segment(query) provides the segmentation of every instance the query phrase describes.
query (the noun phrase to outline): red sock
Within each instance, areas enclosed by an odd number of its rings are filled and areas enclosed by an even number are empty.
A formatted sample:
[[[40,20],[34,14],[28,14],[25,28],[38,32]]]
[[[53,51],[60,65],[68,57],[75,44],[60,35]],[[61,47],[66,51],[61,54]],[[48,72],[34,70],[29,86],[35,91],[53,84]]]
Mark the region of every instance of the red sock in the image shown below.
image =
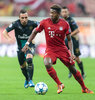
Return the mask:
[[[48,73],[51,77],[53,80],[54,78],[54,80],[59,86],[61,83],[59,79],[55,70],[52,66],[51,68],[46,68],[46,69]]]
[[[73,77],[77,80],[80,85],[81,85],[82,89],[85,89],[86,87],[84,83],[83,79],[79,71],[77,69],[77,73],[72,75],[75,76]]]

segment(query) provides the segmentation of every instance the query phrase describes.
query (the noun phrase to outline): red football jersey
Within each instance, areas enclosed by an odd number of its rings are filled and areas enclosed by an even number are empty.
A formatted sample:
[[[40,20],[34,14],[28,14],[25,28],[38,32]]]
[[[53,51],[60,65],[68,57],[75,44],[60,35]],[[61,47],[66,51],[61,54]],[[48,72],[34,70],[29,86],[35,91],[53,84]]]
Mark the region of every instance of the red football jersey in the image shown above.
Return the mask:
[[[43,20],[42,20],[36,29],[36,31],[41,32],[43,29],[45,31],[46,43],[46,48],[50,48],[54,50],[54,48],[63,47],[65,46],[65,44],[64,40],[66,36],[66,35],[70,34],[71,31],[69,25],[65,20],[60,18],[58,22],[59,23],[54,24],[50,18],[48,18]]]

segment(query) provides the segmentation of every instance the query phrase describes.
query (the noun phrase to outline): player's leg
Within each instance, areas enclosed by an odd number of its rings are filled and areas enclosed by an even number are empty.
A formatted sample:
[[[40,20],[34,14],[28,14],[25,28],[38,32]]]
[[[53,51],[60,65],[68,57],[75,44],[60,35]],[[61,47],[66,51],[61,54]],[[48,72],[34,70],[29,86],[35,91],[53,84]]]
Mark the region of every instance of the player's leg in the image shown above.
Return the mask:
[[[22,73],[24,75],[25,79],[24,87],[27,88],[28,88],[28,76],[26,66],[25,56],[23,52],[19,51],[17,52],[18,58],[18,59]]]
[[[29,82],[28,83],[30,87],[34,87],[35,86],[32,80],[33,76],[34,69],[33,60],[33,55],[31,53],[27,53],[26,60],[26,61],[28,65],[27,71],[28,75]]]
[[[34,44],[30,44],[29,47],[31,48],[27,50],[26,53],[26,61],[28,65],[27,71],[28,73],[29,82],[28,83],[30,87],[34,87],[35,86],[33,82],[33,78],[32,80],[33,76],[34,70],[33,57],[35,53],[35,45]]]
[[[83,79],[85,79],[85,75],[84,70],[83,63],[80,59],[79,56],[75,56],[77,57],[75,59],[81,71],[81,76],[82,74]]]
[[[68,78],[71,78],[72,76],[72,74],[69,70]]]
[[[69,66],[68,68],[73,75],[74,77],[81,86],[82,88],[82,92],[85,93],[93,93],[93,91],[89,90],[85,85],[82,77],[79,71],[77,69],[76,71],[75,65],[71,65],[73,66]]]
[[[84,71],[83,63],[82,62],[79,57],[81,55],[79,47],[79,40],[76,39],[72,37],[73,43],[73,47],[74,53],[76,57],[75,59],[77,63],[79,68],[80,68],[82,77],[85,78]]]
[[[78,82],[81,86],[82,88],[82,92],[90,93],[94,93],[88,89],[85,85],[82,77],[79,71],[77,70],[76,70],[74,62],[71,57],[70,52],[68,50],[64,50],[64,52],[62,51],[59,52],[59,56],[60,54],[59,58],[68,68],[71,73],[72,73],[74,77]]]
[[[61,93],[63,88],[64,88],[64,84],[62,84],[58,77],[56,72],[54,68],[52,66],[55,61],[56,63],[56,57],[51,56],[53,57],[50,56],[52,55],[47,55],[48,57],[45,56],[44,58],[44,62],[46,69],[48,73],[55,82],[57,83],[58,87],[57,93]]]

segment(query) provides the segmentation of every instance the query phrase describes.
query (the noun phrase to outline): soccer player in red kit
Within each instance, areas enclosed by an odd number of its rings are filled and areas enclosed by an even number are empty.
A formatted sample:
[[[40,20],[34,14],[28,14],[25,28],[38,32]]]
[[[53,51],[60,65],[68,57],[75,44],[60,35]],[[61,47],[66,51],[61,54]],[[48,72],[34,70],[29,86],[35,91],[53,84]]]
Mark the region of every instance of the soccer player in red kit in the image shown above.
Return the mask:
[[[79,71],[75,69],[74,61],[72,60],[76,57],[73,54],[72,44],[70,32],[71,32],[69,25],[64,19],[59,18],[61,10],[61,7],[58,5],[52,5],[50,9],[50,18],[49,18],[42,20],[36,29],[34,29],[28,40],[26,44],[22,50],[23,52],[27,52],[25,51],[30,48],[28,47],[29,43],[33,40],[37,33],[42,31],[43,30],[45,31],[46,45],[46,49],[44,57],[44,62],[46,69],[48,73],[55,82],[57,83],[58,87],[57,94],[61,93],[63,88],[64,88],[64,85],[59,79],[56,72],[52,66],[52,65],[56,63],[57,58],[59,58],[62,63],[64,63],[73,75],[74,77],[78,82],[81,86],[82,88],[82,92],[85,93],[93,93],[93,91],[89,90],[85,85],[83,81],[83,79]],[[67,48],[64,41],[65,37],[67,37],[68,41],[68,45],[70,50],[70,52]]]

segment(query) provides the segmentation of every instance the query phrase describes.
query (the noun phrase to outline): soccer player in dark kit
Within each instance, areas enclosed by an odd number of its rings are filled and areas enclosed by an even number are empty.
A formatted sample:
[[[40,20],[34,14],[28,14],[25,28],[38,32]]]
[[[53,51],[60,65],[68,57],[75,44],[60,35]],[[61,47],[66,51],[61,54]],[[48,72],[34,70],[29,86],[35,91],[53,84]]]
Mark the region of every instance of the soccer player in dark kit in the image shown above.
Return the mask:
[[[81,71],[81,74],[84,80],[85,76],[83,65],[83,62],[81,61],[79,56],[81,55],[79,47],[79,39],[78,35],[79,31],[78,26],[72,17],[69,16],[69,9],[66,7],[62,7],[61,14],[62,17],[69,23],[71,30],[71,35],[73,46],[74,54],[76,57],[75,56],[75,61],[76,61]],[[65,42],[68,48],[68,41],[66,37]],[[70,71],[68,77],[71,78],[72,74]]]
[[[8,33],[9,32],[13,30],[15,31],[15,36],[17,41],[18,49],[17,53],[18,57],[18,59],[22,72],[26,79],[24,85],[25,88],[32,87],[34,87],[35,86],[32,80],[34,68],[33,61],[32,62],[35,50],[35,45],[31,42],[30,41],[29,48],[31,48],[27,50],[26,53],[23,53],[21,50],[27,41],[27,40],[32,32],[32,31],[36,26],[37,28],[37,22],[29,20],[28,19],[28,13],[26,12],[27,11],[22,9],[20,12],[19,17],[19,19],[13,22],[12,23],[12,24],[7,27],[3,32],[4,37],[10,41],[12,40],[12,39]]]
[[[26,41],[26,45],[23,47],[22,51],[25,52],[27,51],[29,47],[28,47],[30,42],[32,41],[37,34],[37,33],[42,31],[43,30],[45,31],[46,45],[46,49],[44,57],[44,63],[47,71],[51,78],[57,83],[58,87],[57,94],[61,93],[63,88],[64,88],[64,84],[60,81],[55,70],[52,65],[57,63],[56,62],[57,58],[59,58],[62,63],[67,66],[67,67],[72,73],[74,77],[78,82],[81,86],[82,88],[82,92],[85,93],[93,93],[93,91],[89,90],[85,85],[83,81],[83,79],[79,71],[75,69],[75,65],[73,64],[75,64],[73,60],[76,57],[73,54],[72,44],[70,32],[71,32],[69,25],[64,19],[59,18],[60,16],[61,11],[61,7],[58,5],[52,5],[50,8],[50,18],[45,19],[40,22],[39,26],[35,29],[34,29],[27,42]],[[67,35],[68,43],[68,45],[70,49],[69,51],[65,44],[64,40]]]

